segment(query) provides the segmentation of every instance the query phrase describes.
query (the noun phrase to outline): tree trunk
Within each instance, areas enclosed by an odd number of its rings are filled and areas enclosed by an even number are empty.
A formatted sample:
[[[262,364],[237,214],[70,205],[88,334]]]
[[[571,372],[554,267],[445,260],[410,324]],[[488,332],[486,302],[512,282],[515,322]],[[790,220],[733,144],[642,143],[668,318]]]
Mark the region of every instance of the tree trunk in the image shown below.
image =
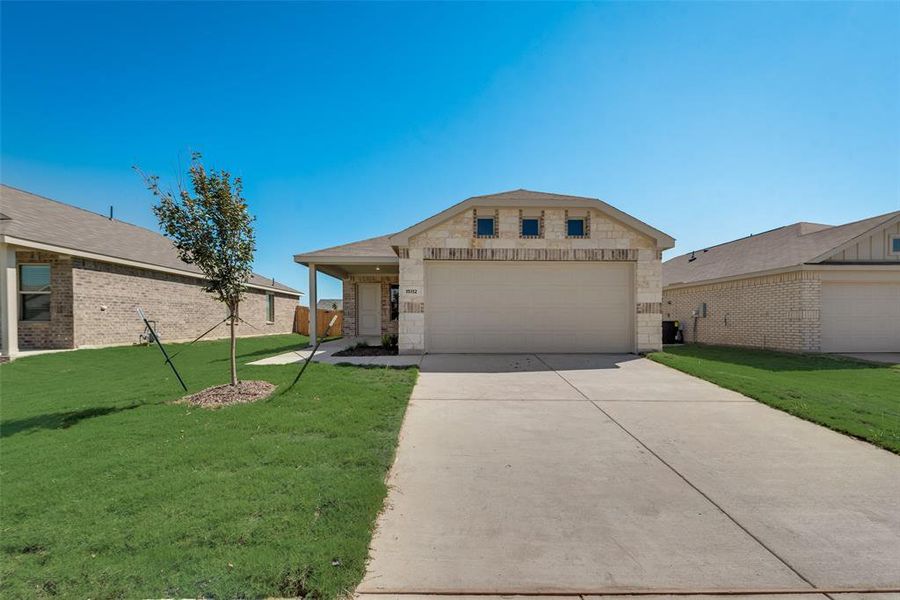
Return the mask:
[[[236,337],[235,330],[236,322],[237,302],[232,302],[230,305],[231,320],[230,321],[230,359],[231,381],[232,387],[238,383],[236,369]]]

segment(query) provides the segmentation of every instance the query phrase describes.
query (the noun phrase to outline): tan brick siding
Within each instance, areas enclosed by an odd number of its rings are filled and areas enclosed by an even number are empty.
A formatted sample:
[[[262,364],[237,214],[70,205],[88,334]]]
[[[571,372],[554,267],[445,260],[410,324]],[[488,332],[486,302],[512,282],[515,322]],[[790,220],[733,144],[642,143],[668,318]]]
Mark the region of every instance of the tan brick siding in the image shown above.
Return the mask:
[[[18,321],[18,344],[20,350],[51,349],[64,349],[73,347],[74,333],[74,325],[72,301],[73,289],[72,262],[70,258],[53,253],[37,251],[16,251],[16,264],[50,264],[51,289],[50,314],[50,321]],[[20,319],[19,306],[15,306],[13,318]]]
[[[821,296],[821,282],[816,272],[797,271],[789,273],[720,283],[667,290],[663,292],[663,319],[681,321],[686,342],[812,352],[819,351],[821,333],[819,311]],[[691,315],[704,301],[707,305],[707,317],[694,319]]]
[[[203,290],[201,282],[193,278],[73,257],[72,266],[75,346],[105,345],[135,343],[145,327],[135,311],[138,306],[142,307],[149,318],[156,321],[161,339],[171,341],[193,339],[226,316],[226,308]],[[239,316],[253,326],[241,323],[237,328],[238,335],[244,336],[292,332],[296,297],[280,294],[275,297],[275,322],[266,323],[266,296],[265,291],[250,289],[239,307]],[[222,325],[209,335],[210,339],[228,336],[228,326]]]
[[[399,321],[390,319],[390,284],[399,284],[399,276],[395,274],[355,274],[346,276],[343,280],[343,318],[342,335],[350,337],[358,335],[357,283],[381,283],[381,335],[397,335],[399,327]]]
[[[399,342],[402,353],[423,352],[425,344],[425,324],[424,313],[427,308],[427,293],[424,274],[425,260],[614,260],[635,262],[635,334],[637,351],[647,351],[661,348],[661,315],[658,309],[661,297],[661,255],[654,240],[608,217],[599,211],[583,209],[570,211],[572,216],[585,216],[588,235],[578,238],[566,237],[566,208],[547,208],[537,214],[543,214],[542,229],[543,237],[520,237],[520,207],[494,209],[489,207],[484,210],[474,209],[479,214],[497,215],[497,237],[478,238],[473,234],[475,211],[467,210],[411,238],[408,248],[399,248],[401,305]]]

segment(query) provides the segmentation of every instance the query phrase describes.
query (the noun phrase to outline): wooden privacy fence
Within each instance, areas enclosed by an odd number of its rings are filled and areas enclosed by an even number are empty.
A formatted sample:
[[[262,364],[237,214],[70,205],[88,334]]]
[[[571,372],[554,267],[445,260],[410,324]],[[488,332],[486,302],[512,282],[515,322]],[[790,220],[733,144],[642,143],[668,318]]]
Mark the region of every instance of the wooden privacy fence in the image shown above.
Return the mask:
[[[321,337],[325,336],[325,331],[328,324],[333,316],[337,314],[338,318],[329,332],[330,336],[341,335],[343,318],[343,311],[325,310],[317,309],[317,336]],[[309,336],[309,308],[305,306],[297,306],[295,310],[293,332]]]

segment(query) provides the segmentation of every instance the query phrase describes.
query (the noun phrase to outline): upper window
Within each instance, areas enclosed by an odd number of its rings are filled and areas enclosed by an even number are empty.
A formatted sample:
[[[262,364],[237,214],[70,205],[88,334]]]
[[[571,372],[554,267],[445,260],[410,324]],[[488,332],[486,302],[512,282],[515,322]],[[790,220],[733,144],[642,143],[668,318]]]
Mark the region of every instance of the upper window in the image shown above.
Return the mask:
[[[21,321],[49,321],[51,316],[50,309],[51,290],[50,275],[50,265],[27,264],[19,266],[20,317]]]
[[[275,298],[274,294],[266,294],[266,321],[272,324],[275,320]]]
[[[390,321],[396,321],[399,317],[399,284],[390,284],[389,289],[390,313]]]
[[[536,237],[540,236],[540,220],[537,218],[522,218],[521,223],[521,237]]]
[[[567,237],[581,237],[585,236],[585,218],[569,218],[566,223]]]
[[[495,234],[495,219],[492,217],[478,217],[476,224],[476,233],[478,237],[493,237]]]
[[[896,254],[900,255],[900,234],[896,234],[891,236],[889,241],[890,243],[890,250],[891,254]]]

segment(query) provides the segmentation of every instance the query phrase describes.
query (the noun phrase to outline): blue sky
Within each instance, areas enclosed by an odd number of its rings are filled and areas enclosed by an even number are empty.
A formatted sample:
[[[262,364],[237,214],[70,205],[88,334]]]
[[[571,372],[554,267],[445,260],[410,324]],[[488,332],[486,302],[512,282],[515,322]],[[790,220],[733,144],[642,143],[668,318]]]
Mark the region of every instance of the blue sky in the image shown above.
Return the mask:
[[[469,196],[521,188],[599,197],[678,238],[677,254],[800,220],[839,223],[900,209],[900,3],[858,3],[360,4],[2,3],[0,174],[4,183],[104,213],[112,203],[118,217],[155,229],[150,197],[131,168],[132,163],[171,180],[193,150],[202,151],[208,164],[242,175],[258,227],[257,271],[306,290],[306,270],[291,261],[292,254],[396,231]],[[322,275],[319,297],[339,295],[339,282]]]

